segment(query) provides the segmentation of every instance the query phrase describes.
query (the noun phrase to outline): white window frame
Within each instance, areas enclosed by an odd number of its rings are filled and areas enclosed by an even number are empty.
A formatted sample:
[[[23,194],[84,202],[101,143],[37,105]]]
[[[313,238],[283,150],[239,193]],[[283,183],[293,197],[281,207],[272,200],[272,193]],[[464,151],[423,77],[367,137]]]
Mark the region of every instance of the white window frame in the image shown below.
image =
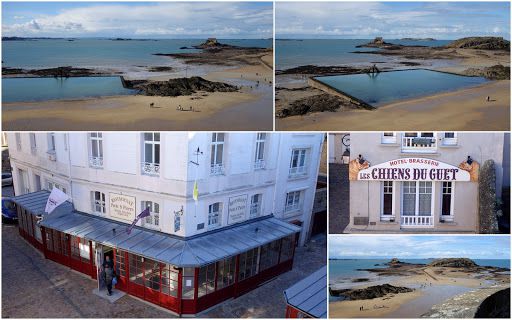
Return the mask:
[[[210,170],[210,175],[220,175],[224,174],[224,158],[225,148],[226,134],[221,132],[213,132],[211,140]],[[217,156],[220,147],[221,149],[220,155],[221,159],[219,160]],[[222,139],[219,138],[222,137]]]
[[[261,215],[261,211],[263,194],[259,193],[261,194],[255,194],[251,196],[251,200],[249,216],[251,218],[255,218],[260,216]],[[254,201],[256,197],[258,201],[256,202],[254,202]]]
[[[293,148],[291,154],[289,169],[289,178],[303,177],[308,175],[309,163],[309,158],[310,148]],[[294,164],[296,158],[296,166]],[[303,161],[301,166],[301,160]]]
[[[90,167],[95,168],[103,168],[103,136],[102,132],[91,132],[88,134],[89,146],[89,163]]]
[[[48,135],[47,136],[48,148],[47,152],[50,153],[55,154],[56,150],[55,132],[50,132],[46,134]]]
[[[436,184],[432,181],[409,181],[411,182],[415,182],[415,189],[416,187],[415,196],[415,212],[414,216],[420,216],[419,211],[420,183],[426,183],[430,182],[431,184],[431,192],[430,217],[434,217],[434,210],[435,186]],[[402,182],[400,187],[401,195],[401,215],[403,215],[403,210],[404,206],[403,203],[404,187],[405,183]]]
[[[222,219],[223,203],[221,202],[217,202],[210,204],[208,207],[208,211],[207,224],[209,229],[217,228],[221,226],[222,224]],[[215,206],[216,205],[218,205],[218,210],[214,212]]]
[[[265,153],[267,133],[261,132],[257,134],[256,141],[256,145],[254,161],[254,169],[256,170],[260,170],[265,168]]]
[[[401,145],[401,153],[433,153],[437,152],[438,143],[437,139],[438,135],[437,132],[418,131],[416,132],[412,131],[402,132],[401,142],[400,147]],[[414,143],[414,139],[418,139],[421,138],[431,139],[432,145],[427,147],[416,145]],[[415,134],[415,136],[406,136],[410,134]],[[427,136],[426,134],[432,134],[432,137]]]
[[[142,160],[143,158],[142,167],[142,173],[145,174],[155,176],[159,176],[161,159],[161,136],[159,132],[142,132]],[[148,144],[151,148],[151,159],[146,159],[146,147]],[[151,134],[151,140],[146,140],[146,134]],[[158,145],[158,159],[156,159],[156,151]]]
[[[380,216],[382,221],[387,221],[394,220],[395,218],[395,203],[394,194],[395,196],[396,183],[393,181],[381,181],[380,188],[381,186],[381,205]],[[391,188],[391,198],[392,204],[391,202],[392,212],[389,214],[385,214],[384,211],[384,196],[386,193],[386,188]],[[386,186],[386,184],[388,184],[391,183],[391,186]]]
[[[305,190],[295,190],[297,191],[293,191],[287,192],[285,199],[285,213],[296,212],[301,210],[302,209],[303,201],[303,191]],[[292,198],[292,201],[290,201],[290,198]]]
[[[441,189],[440,210],[440,217],[441,221],[450,222],[454,220],[454,209],[455,187],[456,183],[453,181],[441,181],[441,186],[440,184]],[[450,214],[448,215],[443,215],[442,209],[443,207],[443,201],[444,189],[444,183],[446,182],[451,184],[450,189]]]
[[[143,226],[155,229],[159,229],[160,227],[160,204],[157,202],[156,202],[148,200],[144,201],[141,201],[141,209],[142,211],[149,207],[150,211],[150,215],[144,218],[143,217],[142,224]]]
[[[35,133],[29,133],[30,149],[32,154],[35,155],[37,152],[37,142]]]
[[[47,190],[51,192],[53,189],[54,188],[58,189],[65,193],[67,193],[66,188],[59,184],[55,182],[50,180],[46,180],[46,184]]]
[[[443,135],[442,144],[444,146],[457,146],[458,144],[458,136],[457,132],[447,132],[443,132],[442,137]],[[453,133],[453,137],[446,137],[446,134],[449,133]]]
[[[106,214],[106,194],[100,191],[91,191],[91,209],[93,214],[100,215],[102,216]],[[97,205],[100,209],[100,211],[97,210]]]
[[[397,133],[395,132],[382,132],[381,141],[382,144],[396,144],[397,142]],[[387,135],[385,135],[389,133],[393,134],[391,136]]]

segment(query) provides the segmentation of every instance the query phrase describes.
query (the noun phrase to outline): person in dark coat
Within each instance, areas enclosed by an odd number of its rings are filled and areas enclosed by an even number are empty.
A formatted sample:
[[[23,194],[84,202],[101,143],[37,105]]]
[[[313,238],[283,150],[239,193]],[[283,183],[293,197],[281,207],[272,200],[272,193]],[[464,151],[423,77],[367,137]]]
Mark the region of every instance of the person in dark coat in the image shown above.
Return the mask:
[[[108,296],[112,296],[112,281],[115,275],[114,269],[113,266],[113,261],[109,259],[111,258],[108,256],[106,256],[105,260],[102,266],[103,266],[103,270],[102,275],[104,281],[107,287],[108,292]]]

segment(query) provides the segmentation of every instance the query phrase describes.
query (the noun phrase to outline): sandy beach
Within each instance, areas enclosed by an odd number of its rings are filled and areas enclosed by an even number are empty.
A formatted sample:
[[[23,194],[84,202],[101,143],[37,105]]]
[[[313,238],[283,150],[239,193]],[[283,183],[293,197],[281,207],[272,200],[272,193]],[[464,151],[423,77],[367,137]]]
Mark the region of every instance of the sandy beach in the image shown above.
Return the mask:
[[[372,299],[336,301],[329,303],[330,316],[342,318],[417,318],[429,311],[433,305],[443,302],[448,299],[463,293],[488,288],[494,286],[505,287],[509,286],[510,275],[489,275],[484,272],[480,273],[468,272],[461,268],[431,267],[424,268],[415,268],[412,275],[399,275],[388,277],[384,276],[374,283],[367,283],[349,287],[355,289],[363,289],[376,284],[388,283],[394,286],[414,288],[414,291],[386,295],[382,297]]]
[[[388,130],[392,128],[396,130],[454,130],[477,131],[484,130],[495,131],[508,130],[510,126],[510,80],[500,80],[471,88],[419,98],[406,100],[393,103],[380,107],[373,111],[359,110],[343,110],[335,112],[328,112],[314,113],[302,116],[295,116],[283,118],[276,118],[276,130]],[[485,98],[489,95],[494,101],[486,102]]]
[[[126,130],[190,130],[273,130],[272,88],[268,80],[272,79],[272,68],[262,61],[260,64],[248,65],[227,68],[207,74],[204,78],[211,81],[220,81],[236,83],[242,83],[242,89],[238,92],[198,92],[190,96],[168,97],[134,95],[68,100],[58,100],[38,102],[23,102],[3,103],[3,130],[10,130]],[[161,75],[150,80],[165,80],[170,77]],[[192,107],[194,111],[178,111],[178,105],[186,110]],[[269,57],[262,58],[267,62]],[[154,102],[154,108],[149,106]],[[258,80],[260,85],[255,85]]]

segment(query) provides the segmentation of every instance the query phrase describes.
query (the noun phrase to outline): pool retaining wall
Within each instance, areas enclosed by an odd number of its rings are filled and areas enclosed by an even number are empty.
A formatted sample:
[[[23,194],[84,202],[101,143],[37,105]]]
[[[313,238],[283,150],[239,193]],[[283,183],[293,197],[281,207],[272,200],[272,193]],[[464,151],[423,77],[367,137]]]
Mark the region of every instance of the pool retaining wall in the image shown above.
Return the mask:
[[[346,93],[333,87],[318,80],[313,77],[308,77],[308,85],[312,87],[323,91],[327,93],[338,97],[349,102],[358,106],[363,109],[372,110],[376,109],[375,107],[365,102]]]

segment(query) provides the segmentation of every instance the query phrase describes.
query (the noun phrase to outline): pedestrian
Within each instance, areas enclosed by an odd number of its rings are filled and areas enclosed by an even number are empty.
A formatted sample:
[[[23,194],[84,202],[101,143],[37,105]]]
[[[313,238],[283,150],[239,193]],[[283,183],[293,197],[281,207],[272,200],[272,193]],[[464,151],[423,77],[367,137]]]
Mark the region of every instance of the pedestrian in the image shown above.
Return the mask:
[[[112,295],[112,283],[113,279],[115,276],[115,274],[113,266],[113,262],[108,255],[107,255],[103,264],[103,268],[102,277],[107,287],[107,291],[108,291],[107,295],[110,296]]]
[[[490,96],[487,96],[486,99],[487,102],[491,101],[490,100]]]

